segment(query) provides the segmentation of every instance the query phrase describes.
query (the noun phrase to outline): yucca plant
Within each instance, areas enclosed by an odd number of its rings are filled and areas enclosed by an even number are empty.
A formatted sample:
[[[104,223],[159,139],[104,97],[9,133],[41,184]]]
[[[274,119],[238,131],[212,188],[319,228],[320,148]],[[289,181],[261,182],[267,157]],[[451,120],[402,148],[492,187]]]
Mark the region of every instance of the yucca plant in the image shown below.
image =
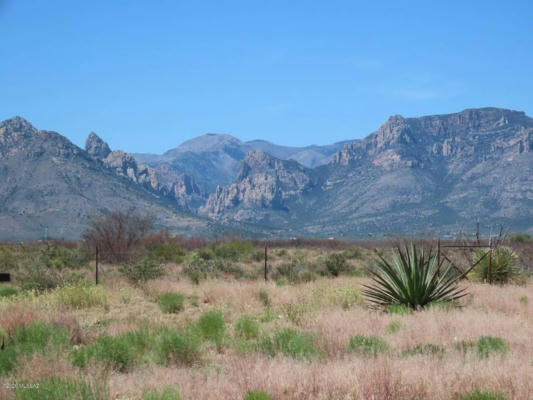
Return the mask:
[[[383,307],[394,305],[403,305],[415,310],[425,307],[434,302],[449,302],[457,300],[466,295],[465,290],[458,287],[457,282],[463,277],[454,273],[450,264],[445,268],[438,268],[437,256],[430,251],[425,253],[423,248],[419,249],[412,244],[403,250],[399,247],[395,249],[392,263],[380,255],[375,269],[369,271],[374,282],[372,285],[364,285],[363,293],[374,306]]]

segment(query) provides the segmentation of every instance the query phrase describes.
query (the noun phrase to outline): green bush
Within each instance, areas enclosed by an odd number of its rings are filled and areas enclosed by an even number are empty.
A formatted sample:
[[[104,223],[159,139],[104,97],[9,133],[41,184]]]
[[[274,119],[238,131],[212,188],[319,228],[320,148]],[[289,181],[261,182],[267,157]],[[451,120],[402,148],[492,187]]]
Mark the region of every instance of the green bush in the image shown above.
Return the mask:
[[[244,399],[245,400],[273,400],[273,399],[267,392],[263,391],[249,391]]]
[[[17,327],[12,333],[5,344],[5,349],[0,352],[0,375],[6,374],[12,371],[19,357],[28,357],[37,352],[44,353],[49,350],[57,350],[62,347],[71,345],[71,337],[69,333],[65,328],[49,325],[42,322],[35,322],[29,325]]]
[[[368,356],[377,356],[377,354],[387,351],[389,347],[387,341],[377,336],[370,335],[370,336],[361,335],[351,336],[348,346],[348,351],[357,353]]]
[[[162,329],[157,336],[154,350],[156,362],[166,365],[173,364],[189,366],[193,364],[199,360],[200,356],[201,333],[194,327],[188,327],[184,333],[168,328]]]
[[[445,351],[445,349],[437,345],[433,344],[428,344],[424,345],[418,345],[403,352],[403,356],[417,356],[415,355],[431,356],[442,357]]]
[[[329,274],[335,277],[339,276],[340,273],[346,270],[347,266],[346,259],[344,255],[339,253],[334,253],[329,255],[326,259],[325,264],[326,264],[326,268]]]
[[[222,313],[218,311],[209,311],[202,315],[198,322],[198,327],[204,338],[211,341],[216,344],[217,348],[221,348],[225,335],[226,327],[224,319]]]
[[[15,400],[56,400],[60,399],[77,400],[103,400],[111,398],[105,381],[98,384],[91,384],[81,379],[65,378],[60,378],[55,377],[35,382],[27,384],[35,386],[27,389],[15,391]]]
[[[361,259],[363,255],[363,252],[361,248],[356,246],[345,250],[343,253],[346,259]]]
[[[129,371],[135,364],[145,353],[151,344],[152,340],[151,336],[148,331],[144,329],[126,333],[122,335],[114,337],[110,336],[102,336],[93,344],[76,349],[72,353],[72,359],[73,365],[80,367],[84,367],[88,365],[91,360],[103,363],[107,366],[121,372]]]
[[[243,256],[250,254],[252,250],[252,244],[249,242],[244,242],[238,240],[227,243],[220,244],[215,247],[215,253],[217,257],[225,259],[230,259],[235,261],[239,259]]]
[[[480,358],[488,358],[491,354],[496,353],[503,355],[507,353],[508,348],[507,344],[503,339],[499,337],[487,336],[481,336],[478,340],[476,346],[477,353]]]
[[[82,309],[99,306],[105,308],[107,305],[107,299],[103,288],[98,286],[79,285],[77,285],[64,287],[56,289],[53,293],[53,297],[54,301],[57,305],[73,309]]]
[[[182,310],[184,306],[184,302],[185,298],[182,294],[170,292],[160,294],[158,301],[158,305],[160,309],[163,313],[177,313]]]
[[[491,275],[492,283],[504,284],[513,282],[514,283],[521,283],[523,280],[521,270],[518,266],[518,256],[513,250],[508,247],[500,247],[493,251],[491,262]],[[485,256],[482,260],[481,258],[487,253],[487,250],[478,250],[474,256],[474,262],[481,260],[472,273],[473,277],[477,280],[487,282],[489,281],[488,271],[489,263],[489,256]]]
[[[34,290],[40,292],[42,292],[64,286],[80,284],[84,280],[82,275],[79,272],[66,269],[48,268],[41,265],[33,258],[22,259],[17,270],[14,274],[14,279],[23,290]]]
[[[478,389],[475,390],[461,395],[460,400],[506,400],[507,398],[503,393],[489,392],[481,391]]]
[[[262,338],[259,344],[260,350],[267,354],[273,356],[279,353],[297,359],[309,359],[315,356],[320,356],[321,354],[320,350],[315,345],[314,337],[308,333],[303,333],[290,328],[285,328],[276,333],[273,338],[267,336]]]
[[[197,250],[197,254],[200,259],[205,260],[211,260],[215,258],[216,257],[215,253],[211,248],[205,247],[206,248],[201,248]]]
[[[259,324],[254,320],[247,316],[242,316],[237,322],[235,328],[236,334],[241,338],[248,339],[254,339],[258,337],[259,333]]]
[[[14,271],[17,267],[17,256],[15,252],[11,246],[0,246],[0,264],[5,272]]]
[[[181,263],[187,252],[176,243],[171,241],[169,242],[149,245],[146,249],[146,257],[157,260],[160,263],[167,263],[172,262],[177,263]]]
[[[154,389],[145,392],[142,399],[145,400],[181,400],[178,389],[171,386],[166,386],[168,387],[164,387],[162,391],[158,391]]]
[[[0,298],[5,297],[9,297],[14,296],[18,294],[18,292],[15,288],[9,287],[0,287]]]
[[[281,287],[285,286],[289,284],[289,281],[286,279],[278,279],[276,282],[276,286]]]
[[[147,258],[143,258],[136,261],[131,261],[124,263],[120,266],[119,271],[126,279],[135,284],[145,283],[147,281],[161,277],[165,275],[165,270],[163,265],[157,260]]]

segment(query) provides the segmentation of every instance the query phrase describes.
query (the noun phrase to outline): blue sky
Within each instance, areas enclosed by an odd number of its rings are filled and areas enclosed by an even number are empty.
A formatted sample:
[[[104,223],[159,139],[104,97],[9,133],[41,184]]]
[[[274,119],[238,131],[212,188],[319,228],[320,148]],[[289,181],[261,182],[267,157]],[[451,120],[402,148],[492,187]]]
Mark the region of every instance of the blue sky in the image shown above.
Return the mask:
[[[453,112],[472,107],[495,106],[522,110],[533,117],[533,6],[531,1],[446,1],[438,2],[420,1],[361,2],[355,1],[79,1],[0,0],[0,39],[2,58],[0,65],[0,120],[21,114],[39,128],[58,131],[80,146],[90,130],[97,132],[114,148],[134,152],[163,152],[189,138],[208,132],[226,132],[245,140],[260,138],[287,145],[323,144],[362,137],[373,131],[392,114],[411,116]]]

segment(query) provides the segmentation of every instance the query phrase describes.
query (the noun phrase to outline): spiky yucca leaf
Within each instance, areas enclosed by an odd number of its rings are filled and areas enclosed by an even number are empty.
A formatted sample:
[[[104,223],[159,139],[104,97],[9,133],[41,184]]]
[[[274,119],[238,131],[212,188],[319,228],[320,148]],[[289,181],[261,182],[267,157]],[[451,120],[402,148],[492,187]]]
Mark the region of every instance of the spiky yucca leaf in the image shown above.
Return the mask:
[[[452,273],[451,265],[439,271],[436,255],[430,251],[426,254],[423,248],[419,250],[412,244],[403,251],[399,247],[395,250],[392,262],[388,261],[380,255],[375,270],[370,270],[374,284],[370,285],[364,285],[365,289],[361,291],[374,306],[385,306],[402,304],[413,309],[422,308],[434,302],[447,302],[456,300],[466,295],[465,290],[457,287],[457,282],[462,277]]]

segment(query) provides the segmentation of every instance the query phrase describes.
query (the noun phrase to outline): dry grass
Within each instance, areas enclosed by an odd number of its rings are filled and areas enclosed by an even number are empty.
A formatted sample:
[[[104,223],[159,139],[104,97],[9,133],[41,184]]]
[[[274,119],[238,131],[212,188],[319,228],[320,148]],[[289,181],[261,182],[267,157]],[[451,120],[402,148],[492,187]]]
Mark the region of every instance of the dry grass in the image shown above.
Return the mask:
[[[108,306],[62,311],[45,302],[29,301],[20,298],[1,304],[0,328],[9,333],[16,327],[40,320],[66,327],[77,344],[89,343],[102,334],[117,336],[144,326],[154,329],[160,326],[182,327],[197,320],[203,312],[214,309],[222,311],[227,325],[228,339],[220,350],[209,344],[203,346],[202,362],[192,367],[167,367],[148,362],[125,373],[113,372],[109,382],[112,399],[139,399],[146,390],[167,385],[176,385],[184,399],[242,399],[249,390],[264,390],[277,399],[311,399],[396,400],[400,399],[459,400],[462,393],[478,388],[505,393],[509,399],[529,400],[533,398],[533,281],[524,286],[492,286],[465,282],[471,295],[463,300],[462,307],[448,310],[437,307],[406,315],[390,314],[369,310],[356,291],[368,279],[342,277],[334,279],[320,278],[310,283],[277,287],[275,282],[223,280],[207,280],[195,285],[181,275],[179,266],[173,265],[165,278],[152,281],[143,287],[134,287],[108,269],[103,284]],[[285,326],[314,334],[323,357],[304,362],[281,356],[270,357],[254,351],[240,352],[235,345],[234,324],[244,313],[259,322],[261,335],[271,334]],[[80,373],[69,364],[68,354],[34,355],[22,361],[10,379],[36,380],[52,376],[73,376]],[[456,349],[456,344],[463,342],[474,342],[482,335],[499,336],[508,343],[508,354],[479,359],[473,350],[466,354]],[[376,335],[388,341],[389,350],[374,358],[347,352],[347,345],[352,335]],[[178,292],[186,296],[185,309],[177,314],[163,314],[156,305],[157,297],[164,292]],[[441,357],[426,355],[404,356],[403,352],[416,346],[427,344],[439,345],[446,350]],[[331,249],[317,249],[307,256],[317,257],[327,254]],[[266,307],[258,292],[267,293],[270,305]],[[11,398],[12,392],[0,391],[0,398]],[[288,249],[287,258],[300,250]],[[283,259],[274,257],[272,263],[281,263]],[[389,329],[391,322],[397,327],[393,332]],[[263,318],[267,309],[272,317]]]

